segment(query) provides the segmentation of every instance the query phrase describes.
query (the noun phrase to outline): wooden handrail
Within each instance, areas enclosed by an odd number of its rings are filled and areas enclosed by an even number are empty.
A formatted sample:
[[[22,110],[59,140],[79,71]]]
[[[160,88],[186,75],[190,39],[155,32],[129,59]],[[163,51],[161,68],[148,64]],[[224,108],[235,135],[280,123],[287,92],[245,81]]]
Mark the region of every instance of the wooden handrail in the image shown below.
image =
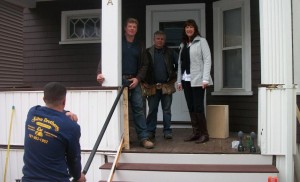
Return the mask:
[[[124,140],[124,136],[122,136],[122,138],[116,154],[114,161],[111,168],[109,177],[107,181],[108,182],[112,182],[115,171],[120,157],[123,147]]]

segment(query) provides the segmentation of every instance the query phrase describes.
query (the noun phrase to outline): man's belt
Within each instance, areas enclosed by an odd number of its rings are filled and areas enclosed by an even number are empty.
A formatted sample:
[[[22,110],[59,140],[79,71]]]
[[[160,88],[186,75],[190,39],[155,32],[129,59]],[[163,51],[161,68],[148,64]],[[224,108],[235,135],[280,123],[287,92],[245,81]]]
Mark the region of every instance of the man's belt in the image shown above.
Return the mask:
[[[162,89],[163,83],[156,83],[155,85],[156,89],[160,89],[158,90]]]

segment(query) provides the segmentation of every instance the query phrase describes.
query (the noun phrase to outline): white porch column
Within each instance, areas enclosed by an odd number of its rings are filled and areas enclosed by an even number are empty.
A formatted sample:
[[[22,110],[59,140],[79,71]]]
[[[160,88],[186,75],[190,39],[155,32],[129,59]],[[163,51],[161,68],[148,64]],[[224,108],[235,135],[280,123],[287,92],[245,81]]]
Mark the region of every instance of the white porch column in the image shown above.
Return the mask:
[[[300,33],[299,35],[300,29],[300,7],[300,0],[294,0],[292,1],[293,11],[293,47],[294,53],[293,51],[294,61],[294,78],[295,84],[297,84],[298,85],[297,90],[297,95],[300,95],[300,50]]]
[[[102,0],[102,32],[101,51],[102,59],[101,57],[102,63],[102,72],[105,78],[103,86],[121,86],[121,57],[122,59],[121,52],[121,13],[122,1],[116,0]]]
[[[277,160],[276,164],[279,171],[279,181],[294,182],[293,143],[295,141],[295,117],[296,91],[293,80],[292,35],[291,0],[259,0],[260,10],[260,22],[261,44],[261,82],[267,86],[259,88],[259,131],[261,135],[259,140],[262,154],[269,155],[277,155]]]
[[[101,33],[102,31],[101,39],[102,37],[101,46],[102,74],[104,75],[105,79],[102,85],[104,86],[111,87],[121,86],[121,58],[122,60],[121,51],[121,11],[122,7],[121,0],[102,0],[102,26]],[[112,131],[114,131],[114,136],[110,138],[111,140],[109,144],[112,150],[116,150],[119,145],[120,139],[123,132],[122,113],[123,115],[121,104],[122,100],[121,98],[117,107],[116,107],[105,135],[107,135],[107,131]],[[110,100],[112,105],[116,98],[118,94],[118,90],[112,90],[113,93],[109,100]],[[110,111],[111,110],[107,109],[107,116]],[[110,108],[107,104],[106,102],[107,108]],[[110,130],[110,127],[114,129]]]

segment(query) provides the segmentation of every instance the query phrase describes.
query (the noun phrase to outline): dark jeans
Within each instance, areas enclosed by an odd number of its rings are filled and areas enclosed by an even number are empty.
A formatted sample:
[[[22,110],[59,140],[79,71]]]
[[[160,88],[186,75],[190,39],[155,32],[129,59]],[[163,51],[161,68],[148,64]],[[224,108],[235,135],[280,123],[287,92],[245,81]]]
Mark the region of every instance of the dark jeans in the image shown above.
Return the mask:
[[[163,130],[164,134],[172,133],[171,126],[171,110],[172,98],[172,94],[166,95],[168,94],[162,94],[162,90],[160,89],[158,90],[156,90],[156,94],[152,96],[147,97],[149,109],[149,112],[147,118],[147,129],[149,133],[155,134],[156,130],[157,120],[157,115],[159,103],[161,100],[161,105],[163,113],[163,126],[164,126]]]
[[[204,113],[204,100],[205,88],[204,90],[201,86],[197,87],[191,87],[190,81],[182,81],[182,86],[184,90],[184,93],[187,104],[190,113],[191,112],[200,113]]]
[[[129,89],[129,101],[131,105],[131,109],[133,114],[133,120],[135,127],[136,132],[138,136],[138,139],[141,141],[148,138],[147,128],[146,121],[143,104],[143,99],[140,84],[139,84],[133,89]]]

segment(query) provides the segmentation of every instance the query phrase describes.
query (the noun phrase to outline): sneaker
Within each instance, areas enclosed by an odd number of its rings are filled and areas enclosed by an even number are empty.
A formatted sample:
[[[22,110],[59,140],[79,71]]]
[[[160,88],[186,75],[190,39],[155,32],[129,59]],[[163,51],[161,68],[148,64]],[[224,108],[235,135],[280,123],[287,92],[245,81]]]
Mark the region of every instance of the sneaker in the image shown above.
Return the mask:
[[[164,138],[167,139],[172,139],[173,138],[172,133],[168,133],[164,135]]]
[[[147,149],[151,149],[154,148],[154,143],[152,142],[148,139],[145,139],[141,141],[141,145],[145,148]]]

